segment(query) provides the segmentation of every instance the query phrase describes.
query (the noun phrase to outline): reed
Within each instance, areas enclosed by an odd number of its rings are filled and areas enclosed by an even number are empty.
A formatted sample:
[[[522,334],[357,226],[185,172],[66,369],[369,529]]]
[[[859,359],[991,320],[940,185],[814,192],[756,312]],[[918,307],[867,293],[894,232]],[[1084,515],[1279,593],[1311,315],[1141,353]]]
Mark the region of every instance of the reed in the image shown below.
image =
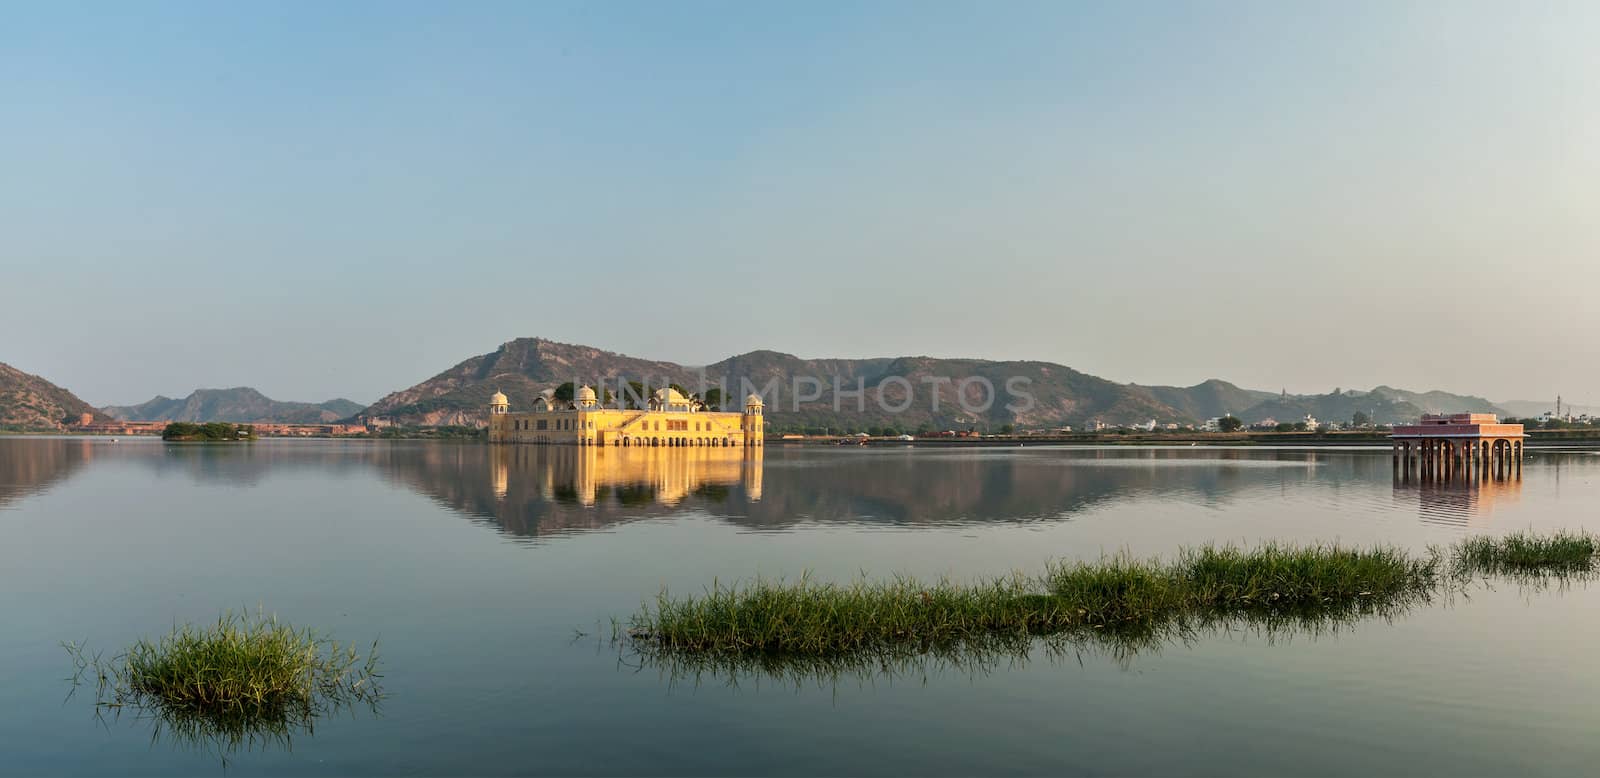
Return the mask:
[[[615,632],[655,662],[669,655],[711,655],[713,664],[760,669],[771,657],[812,657],[831,668],[914,653],[939,655],[977,648],[981,655],[1016,638],[1049,637],[1069,646],[1091,644],[1120,655],[1221,625],[1241,624],[1273,631],[1287,627],[1316,631],[1374,615],[1392,616],[1447,592],[1469,577],[1498,573],[1525,583],[1594,572],[1600,539],[1579,531],[1542,536],[1524,533],[1466,540],[1449,550],[1431,549],[1421,556],[1391,547],[1354,548],[1330,543],[1303,546],[1269,543],[1249,548],[1213,545],[1182,550],[1170,560],[1138,559],[1125,554],[1053,565],[1037,576],[1021,575],[962,584],[944,580],[928,585],[909,578],[836,584],[814,581],[808,576],[793,582],[761,580],[745,585],[714,585],[699,596],[675,597],[664,591]]]
[[[760,580],[746,586],[714,586],[699,597],[674,598],[665,592],[631,619],[626,631],[635,641],[674,651],[832,655],[905,646],[930,651],[990,640],[998,635],[1043,636],[1098,630],[1115,640],[1139,643],[1160,634],[1182,633],[1200,622],[1250,613],[1266,618],[1307,618],[1372,612],[1429,596],[1436,582],[1438,558],[1410,559],[1400,550],[1266,545],[1250,549],[1210,546],[1182,552],[1174,561],[1140,560],[1125,555],[1054,565],[1037,577],[1016,576],[962,585],[943,580],[928,586],[907,577],[880,583],[858,581],[844,586],[805,579],[791,583]]]
[[[1561,530],[1546,536],[1525,531],[1513,533],[1502,537],[1474,537],[1461,542],[1456,548],[1455,566],[1461,574],[1515,575],[1531,573],[1544,574],[1562,574],[1595,572],[1596,554],[1600,552],[1600,537],[1584,531]]]
[[[309,732],[316,717],[361,703],[375,709],[382,696],[376,642],[364,655],[353,645],[342,645],[311,630],[295,628],[259,611],[253,614],[225,612],[213,624],[176,626],[167,634],[154,639],[140,639],[122,653],[108,659],[77,644],[64,644],[75,664],[74,686],[90,675],[97,682],[96,709],[100,714],[129,712],[156,722],[157,731],[180,740],[215,745],[225,754],[239,747],[277,742],[286,745],[294,732]]]

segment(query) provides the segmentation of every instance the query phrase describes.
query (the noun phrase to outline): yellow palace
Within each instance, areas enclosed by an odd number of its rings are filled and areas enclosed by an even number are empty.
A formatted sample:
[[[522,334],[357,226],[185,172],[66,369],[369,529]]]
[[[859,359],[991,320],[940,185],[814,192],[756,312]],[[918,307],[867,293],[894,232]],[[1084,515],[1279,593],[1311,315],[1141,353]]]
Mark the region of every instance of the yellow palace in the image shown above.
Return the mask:
[[[653,392],[645,410],[602,407],[592,387],[578,387],[571,403],[558,402],[550,391],[535,400],[532,411],[511,413],[507,396],[497,391],[491,399],[488,432],[489,442],[611,446],[691,446],[714,447],[759,446],[764,443],[762,398],[754,393],[746,397],[744,413],[706,411],[699,403],[668,387]]]

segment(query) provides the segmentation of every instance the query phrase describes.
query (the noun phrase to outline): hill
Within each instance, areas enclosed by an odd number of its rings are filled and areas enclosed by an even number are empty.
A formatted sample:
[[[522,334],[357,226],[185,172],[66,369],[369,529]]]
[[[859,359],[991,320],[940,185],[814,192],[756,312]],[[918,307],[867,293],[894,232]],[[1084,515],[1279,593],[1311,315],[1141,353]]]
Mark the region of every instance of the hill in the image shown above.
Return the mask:
[[[1495,413],[1503,417],[1510,415],[1507,409],[1502,408],[1481,397],[1453,394],[1441,391],[1413,392],[1380,385],[1372,390],[1370,394],[1409,403],[1428,413],[1465,413],[1470,412]]]
[[[1336,390],[1325,395],[1298,395],[1278,394],[1235,415],[1248,424],[1270,418],[1283,422],[1296,422],[1309,415],[1325,422],[1347,422],[1358,412],[1365,414],[1376,423],[1390,424],[1414,421],[1423,413],[1449,413],[1468,412],[1491,413],[1507,416],[1507,412],[1482,398],[1437,391],[1413,392],[1380,385],[1369,392]]]
[[[70,392],[38,376],[26,373],[0,362],[0,430],[15,431],[60,431],[78,422],[85,413],[98,421],[106,420],[103,414]]]
[[[140,404],[128,406],[109,406],[101,410],[106,414],[121,421],[231,422],[306,423],[327,423],[352,416],[362,411],[362,406],[349,400],[339,399],[318,403],[275,401],[248,386],[226,389],[199,389],[181,400],[159,396]]]
[[[1502,408],[1511,416],[1519,418],[1537,418],[1547,412],[1555,412],[1555,403],[1553,399],[1540,401],[1503,401],[1496,404]],[[1562,414],[1600,416],[1600,406],[1586,405],[1576,405],[1569,403],[1563,403],[1561,410]]]
[[[567,381],[592,382],[600,378],[655,379],[688,387],[696,382],[696,373],[679,364],[634,358],[585,346],[562,344],[536,338],[524,338],[507,342],[495,351],[467,359],[421,383],[383,397],[363,412],[367,416],[385,416],[406,424],[434,425],[473,424],[480,420],[491,395],[497,390],[506,394],[513,408],[528,408],[543,390]]]
[[[1177,387],[1159,386],[1145,387],[1155,399],[1186,414],[1189,418],[1201,420],[1228,415],[1241,416],[1245,411],[1277,396],[1270,392],[1244,389],[1220,379],[1211,379],[1191,387]]]
[[[1156,422],[1196,423],[1229,413],[1252,423],[1269,417],[1294,422],[1309,414],[1323,421],[1348,422],[1358,411],[1388,423],[1413,420],[1423,412],[1505,412],[1482,398],[1434,391],[1420,393],[1380,386],[1370,392],[1337,391],[1324,395],[1292,395],[1247,389],[1216,378],[1189,387],[1125,385],[1050,362],[939,358],[915,356],[850,359],[808,359],[769,349],[740,354],[700,368],[535,338],[508,341],[492,352],[472,357],[414,386],[382,398],[361,414],[413,425],[476,424],[482,421],[490,396],[497,390],[506,393],[513,409],[527,409],[540,393],[565,382],[594,383],[603,379],[614,392],[619,380],[676,384],[694,393],[723,381],[730,396],[758,387],[767,399],[769,420],[775,432],[822,428],[849,431],[891,427],[904,430],[1015,426],[1029,430],[1099,419],[1111,425]],[[984,385],[994,388],[992,401]]]
[[[764,349],[737,355],[701,368],[627,356],[590,347],[527,337],[505,343],[496,351],[468,359],[413,387],[385,396],[363,413],[409,424],[473,424],[481,420],[490,396],[497,390],[506,393],[513,408],[528,408],[541,391],[568,381],[624,380],[675,383],[693,392],[724,379],[730,396],[746,386],[778,388],[777,396],[767,396],[775,429],[827,427],[832,429],[892,426],[904,430],[1010,424],[1026,427],[1048,427],[1101,417],[1109,423],[1194,420],[1193,411],[1174,408],[1173,401],[1199,409],[1244,392],[1221,381],[1187,389],[1167,387],[1159,398],[1147,388],[1120,384],[1048,362],[914,357],[847,359],[808,359]],[[1008,391],[1008,380],[1031,396],[1031,403]],[[902,413],[885,410],[878,402],[880,390],[889,408],[906,407]],[[992,401],[984,387],[984,380],[995,389]],[[840,393],[835,411],[835,377]]]

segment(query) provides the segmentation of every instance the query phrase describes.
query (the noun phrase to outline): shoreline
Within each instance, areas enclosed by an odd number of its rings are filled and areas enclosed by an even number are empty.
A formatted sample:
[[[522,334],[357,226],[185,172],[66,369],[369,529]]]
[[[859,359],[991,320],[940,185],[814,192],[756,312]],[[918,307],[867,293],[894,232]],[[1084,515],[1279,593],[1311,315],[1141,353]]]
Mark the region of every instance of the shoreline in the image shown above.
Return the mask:
[[[763,447],[910,448],[1015,448],[1019,447],[1148,448],[1264,448],[1303,449],[1336,448],[1377,450],[1388,448],[1389,438],[1362,434],[1322,436],[1303,433],[1233,435],[1218,434],[1156,436],[1132,435],[1055,437],[1027,436],[976,438],[920,438],[908,441],[889,438],[852,439],[831,437],[814,437],[784,440],[768,438]],[[462,444],[489,444],[476,438],[421,434],[417,435],[314,435],[256,436],[247,442],[289,440],[344,441],[432,441]],[[0,439],[11,438],[108,440],[151,440],[169,443],[210,442],[198,440],[165,440],[157,434],[119,434],[42,431],[0,431]],[[1553,437],[1531,432],[1527,441],[1527,450],[1586,449],[1600,450],[1600,434]]]

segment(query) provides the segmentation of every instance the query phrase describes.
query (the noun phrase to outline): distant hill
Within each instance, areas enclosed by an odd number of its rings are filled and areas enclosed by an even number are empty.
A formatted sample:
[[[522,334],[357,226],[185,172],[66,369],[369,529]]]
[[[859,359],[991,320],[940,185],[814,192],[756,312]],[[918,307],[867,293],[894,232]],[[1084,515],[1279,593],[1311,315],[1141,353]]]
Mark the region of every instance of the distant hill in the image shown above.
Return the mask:
[[[1507,413],[1517,418],[1537,418],[1548,411],[1555,412],[1555,402],[1553,398],[1549,400],[1537,401],[1503,401],[1496,404],[1500,407],[1504,408]],[[1600,406],[1584,405],[1575,405],[1568,403],[1563,403],[1561,410],[1563,415],[1567,414],[1576,415],[1600,415]]]
[[[0,430],[21,431],[58,431],[78,422],[83,414],[87,414],[97,421],[105,421],[105,415],[68,391],[40,377],[23,372],[0,362]]]
[[[130,421],[239,422],[301,423],[328,423],[353,416],[361,411],[363,406],[347,399],[337,399],[321,403],[292,402],[272,400],[253,388],[239,387],[227,389],[199,389],[181,400],[158,396],[146,402],[129,406],[108,406],[101,410],[115,419]]]
[[[1435,391],[1417,393],[1380,385],[1369,392],[1351,390],[1334,392],[1324,395],[1297,395],[1277,394],[1235,415],[1247,423],[1254,423],[1270,418],[1282,422],[1297,422],[1310,415],[1324,422],[1349,422],[1357,411],[1363,413],[1377,423],[1388,424],[1414,421],[1423,413],[1453,413],[1466,412],[1495,413],[1505,417],[1507,412],[1482,398]]]
[[[1108,421],[1187,420],[1190,414],[1167,405],[1142,388],[1119,384],[1051,363],[917,357],[850,359],[805,359],[776,351],[762,350],[734,356],[701,369],[536,338],[507,341],[496,351],[468,359],[422,383],[387,396],[365,410],[364,415],[388,417],[407,424],[472,424],[481,421],[490,396],[497,390],[506,393],[513,408],[528,408],[541,391],[567,381],[592,382],[598,379],[675,383],[695,392],[703,374],[711,387],[726,377],[730,396],[739,392],[741,377],[757,387],[778,386],[782,391],[768,411],[775,426],[850,428],[891,425],[902,429],[966,427],[987,423],[1042,427],[1102,417]],[[996,389],[996,398],[987,412],[973,413],[962,408],[953,382],[936,386],[923,379],[986,377]],[[912,386],[912,402],[903,413],[887,413],[877,402],[880,383],[897,376],[882,388],[892,408],[905,400],[902,378]],[[795,404],[795,377],[818,379],[816,398]],[[1030,408],[1006,393],[1006,380],[1017,377],[1027,380],[1022,386],[1035,398]],[[975,382],[966,386],[969,407],[983,404],[982,386]],[[840,411],[833,410],[835,375],[841,384]],[[856,388],[866,389],[865,411],[857,412]]]
[[[1481,397],[1453,394],[1441,391],[1413,392],[1380,385],[1371,391],[1371,395],[1387,397],[1412,404],[1427,413],[1464,413],[1469,412],[1494,413],[1504,416],[1508,415],[1508,411]]]
[[[695,374],[678,364],[634,358],[590,347],[561,344],[535,338],[509,341],[493,352],[472,357],[408,389],[389,394],[364,410],[364,415],[391,417],[403,423],[427,425],[470,424],[480,421],[491,395],[498,390],[506,394],[513,408],[528,409],[543,390],[574,379],[585,381],[623,376],[631,380],[655,379],[664,382],[676,382],[686,387],[695,382]]]
[[[1187,387],[1122,384],[1049,362],[938,358],[917,356],[852,359],[807,359],[772,350],[752,351],[699,368],[536,338],[507,341],[493,352],[473,357],[410,388],[390,394],[363,411],[364,416],[389,418],[405,425],[481,424],[490,395],[498,390],[507,394],[513,410],[529,408],[540,393],[570,380],[589,384],[604,378],[614,392],[617,379],[678,384],[692,392],[727,378],[729,394],[739,393],[741,377],[756,387],[781,387],[777,397],[767,395],[769,421],[776,430],[825,427],[839,432],[891,426],[903,430],[1014,426],[1038,429],[1099,419],[1111,425],[1149,422],[1197,423],[1230,413],[1250,423],[1271,417],[1292,423],[1309,414],[1323,421],[1348,422],[1359,411],[1383,423],[1415,420],[1422,412],[1506,412],[1481,398],[1436,391],[1414,392],[1382,386],[1369,392],[1339,391],[1323,395],[1293,395],[1242,388],[1218,378]],[[956,381],[974,378],[966,387],[967,408],[983,405],[982,378],[996,389],[997,397],[987,411],[967,411],[958,400]],[[880,390],[891,407],[904,405],[906,384],[912,388],[911,401],[901,413],[886,412],[878,402]],[[812,394],[796,405],[793,389],[797,380],[819,379],[803,387]],[[1032,396],[1031,405],[1006,393],[1008,379]],[[833,381],[837,377],[841,391],[836,412]],[[858,386],[865,389],[864,404],[855,397]]]
[[[1144,387],[1157,400],[1183,413],[1191,419],[1202,420],[1229,415],[1240,417],[1248,410],[1279,395],[1264,391],[1243,389],[1228,382],[1217,379],[1211,379],[1191,387],[1172,387],[1162,386]]]

